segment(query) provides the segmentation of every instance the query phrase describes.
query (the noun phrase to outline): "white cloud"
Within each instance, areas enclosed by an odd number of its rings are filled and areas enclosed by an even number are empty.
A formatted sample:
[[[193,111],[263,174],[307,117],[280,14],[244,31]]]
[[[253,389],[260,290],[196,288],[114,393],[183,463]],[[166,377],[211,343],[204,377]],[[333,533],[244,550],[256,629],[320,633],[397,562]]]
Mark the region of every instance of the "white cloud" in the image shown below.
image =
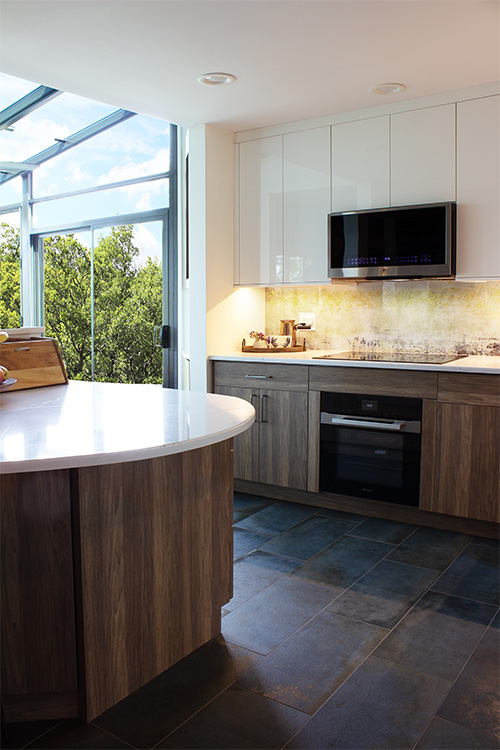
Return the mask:
[[[139,250],[139,256],[137,260],[138,265],[143,265],[149,256],[161,262],[162,254],[161,244],[157,237],[149,230],[145,224],[138,224],[134,226],[134,244]]]
[[[54,137],[65,138],[70,134],[68,126],[64,124],[58,124],[49,118],[31,116],[20,120],[14,125],[14,132],[2,131],[0,143],[1,143],[2,160],[23,161],[54,144]]]
[[[146,211],[151,210],[152,206],[151,201],[151,193],[147,192],[142,192],[135,204],[135,211]]]
[[[98,180],[98,184],[105,184],[111,182],[116,182],[168,171],[169,167],[169,148],[164,148],[157,151],[152,158],[141,162],[129,162],[125,165],[112,167],[107,173],[101,175]]]

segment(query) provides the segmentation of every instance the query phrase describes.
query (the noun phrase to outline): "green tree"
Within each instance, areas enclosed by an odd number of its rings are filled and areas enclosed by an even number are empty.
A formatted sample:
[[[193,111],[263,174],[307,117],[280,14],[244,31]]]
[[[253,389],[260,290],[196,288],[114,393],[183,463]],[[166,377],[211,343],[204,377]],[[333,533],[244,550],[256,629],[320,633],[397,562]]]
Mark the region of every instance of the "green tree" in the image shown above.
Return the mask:
[[[162,361],[161,350],[153,345],[153,326],[162,323],[162,266],[150,257],[143,266],[137,266],[139,251],[134,242],[132,226],[113,227],[108,236],[102,236],[94,250],[94,374],[96,380],[109,382],[162,383]],[[55,337],[59,343],[68,374],[71,379],[88,380],[92,378],[91,356],[92,352],[92,262],[91,251],[71,234],[45,238],[44,245],[45,326],[47,335]],[[19,230],[3,225],[0,246],[2,295],[0,305],[0,326],[5,327],[18,327],[19,320]]]
[[[20,327],[21,314],[20,309],[20,243],[19,230],[3,222],[0,225],[0,329]]]
[[[47,336],[52,336],[58,340],[69,377],[78,380],[90,380],[92,376],[91,367],[91,251],[75,239],[74,235],[60,235],[46,238],[44,242],[44,261],[45,325]]]

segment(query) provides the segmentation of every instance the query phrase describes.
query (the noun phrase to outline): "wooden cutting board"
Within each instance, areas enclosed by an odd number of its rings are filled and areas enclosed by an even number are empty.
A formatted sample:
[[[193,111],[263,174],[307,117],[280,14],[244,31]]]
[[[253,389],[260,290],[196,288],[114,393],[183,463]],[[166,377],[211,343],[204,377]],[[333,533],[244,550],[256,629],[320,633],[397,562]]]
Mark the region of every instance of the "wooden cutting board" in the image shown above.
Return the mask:
[[[57,341],[51,338],[44,338],[33,340],[24,341],[11,339],[0,344],[0,363],[9,369],[9,378],[14,378],[18,381],[5,393],[17,390],[69,383],[68,379]]]

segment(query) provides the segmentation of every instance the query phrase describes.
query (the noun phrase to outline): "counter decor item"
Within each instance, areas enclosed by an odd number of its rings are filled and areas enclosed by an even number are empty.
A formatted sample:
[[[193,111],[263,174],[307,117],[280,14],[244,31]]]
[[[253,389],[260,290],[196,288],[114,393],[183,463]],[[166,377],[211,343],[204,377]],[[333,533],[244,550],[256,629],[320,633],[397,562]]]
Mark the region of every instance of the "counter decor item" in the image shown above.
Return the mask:
[[[280,352],[305,351],[305,338],[301,346],[296,344],[295,327],[295,321],[291,320],[286,321],[281,321],[280,331],[280,335],[271,335],[267,337],[264,333],[255,331],[249,332],[249,336],[254,340],[252,345],[248,346],[245,339],[242,340],[242,352]]]
[[[264,346],[256,344],[248,346],[245,339],[242,340],[242,352],[252,352],[261,354],[266,353],[280,353],[300,352],[306,350],[306,345],[305,338],[301,344],[296,344],[292,347],[290,337],[279,335],[270,335],[266,341]]]

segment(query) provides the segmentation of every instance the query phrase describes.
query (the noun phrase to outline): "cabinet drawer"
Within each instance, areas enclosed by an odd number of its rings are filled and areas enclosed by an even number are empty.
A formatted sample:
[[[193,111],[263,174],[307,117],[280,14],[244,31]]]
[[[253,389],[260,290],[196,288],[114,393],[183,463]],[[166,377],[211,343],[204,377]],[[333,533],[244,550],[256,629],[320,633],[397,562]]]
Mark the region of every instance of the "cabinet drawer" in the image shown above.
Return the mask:
[[[308,390],[308,367],[304,365],[284,365],[249,362],[248,363],[215,361],[214,366],[214,384],[218,386],[261,387],[267,389]]]
[[[372,395],[388,395],[405,397],[428,398],[432,399],[437,397],[437,373],[390,369],[372,368],[310,366],[309,385],[310,390],[352,393],[364,393]]]
[[[438,399],[440,402],[476,405],[500,406],[500,376],[493,374],[459,373],[443,373],[439,375]]]

